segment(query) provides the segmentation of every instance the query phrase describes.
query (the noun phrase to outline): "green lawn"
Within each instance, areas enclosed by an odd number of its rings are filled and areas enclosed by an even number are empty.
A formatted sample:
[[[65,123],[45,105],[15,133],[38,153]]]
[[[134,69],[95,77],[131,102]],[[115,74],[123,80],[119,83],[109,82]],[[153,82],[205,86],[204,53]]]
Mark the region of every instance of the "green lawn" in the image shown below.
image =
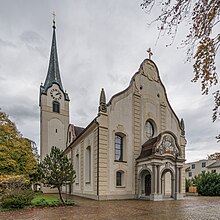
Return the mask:
[[[60,200],[56,197],[51,195],[38,194],[40,195],[36,195],[32,201],[31,204],[32,202],[32,206],[54,206],[52,205],[56,206],[61,204]]]
[[[53,195],[49,195],[39,194],[35,196],[31,203],[32,203],[32,206],[58,206],[62,205],[62,201],[61,203],[60,199]],[[64,202],[66,203],[64,204],[69,205],[74,205],[74,201],[72,200],[68,200]]]

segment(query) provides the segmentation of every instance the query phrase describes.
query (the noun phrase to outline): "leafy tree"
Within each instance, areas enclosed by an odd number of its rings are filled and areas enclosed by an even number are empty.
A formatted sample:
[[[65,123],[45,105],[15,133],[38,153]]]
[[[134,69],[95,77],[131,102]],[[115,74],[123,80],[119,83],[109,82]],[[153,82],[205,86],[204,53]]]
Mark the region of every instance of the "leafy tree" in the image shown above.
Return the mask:
[[[153,22],[157,22],[160,35],[165,33],[171,36],[171,45],[179,27],[182,22],[186,22],[189,26],[189,32],[186,37],[186,39],[182,41],[182,44],[188,47],[187,54],[187,61],[191,61],[193,58],[194,77],[191,82],[196,82],[201,79],[201,86],[202,94],[208,94],[211,87],[218,83],[216,65],[217,58],[216,57],[220,44],[220,35],[219,31],[220,17],[220,0],[177,0],[179,1],[163,0],[159,1],[155,0],[143,0],[141,6],[145,11],[150,12],[154,9],[158,10],[160,8],[160,13]],[[213,123],[220,115],[220,90],[218,89],[214,93]],[[216,138],[220,141],[220,133]]]
[[[22,137],[22,134],[17,130],[16,126],[9,118],[5,113],[0,111],[0,174],[21,174],[30,175],[36,172],[37,162],[34,156],[32,149],[32,144],[33,142],[26,138]]]
[[[198,193],[201,195],[206,196],[220,196],[220,174],[214,173],[213,173],[207,172],[209,173],[200,174],[193,179],[193,183],[196,185]]]
[[[73,166],[71,162],[67,157],[62,150],[58,148],[53,146],[49,155],[46,155],[46,156],[43,161],[39,164],[39,173],[42,183],[49,185],[53,188],[57,188],[59,192],[60,199],[64,205],[64,201],[61,194],[61,189],[62,185],[68,182],[69,183],[73,183],[75,178],[75,172],[73,168]]]

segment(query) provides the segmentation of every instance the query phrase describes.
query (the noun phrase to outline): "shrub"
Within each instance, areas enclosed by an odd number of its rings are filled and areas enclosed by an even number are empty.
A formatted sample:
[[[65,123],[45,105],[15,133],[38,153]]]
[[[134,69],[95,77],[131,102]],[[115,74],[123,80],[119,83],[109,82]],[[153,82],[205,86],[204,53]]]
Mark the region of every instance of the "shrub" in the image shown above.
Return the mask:
[[[197,186],[197,190],[200,195],[207,196],[220,196],[220,174],[214,173],[208,173],[210,172],[202,174],[201,174],[196,177],[193,179],[193,183]]]
[[[6,190],[4,194],[1,199],[1,206],[4,208],[24,208],[24,206],[27,206],[31,204],[31,202],[32,198],[33,200],[34,194],[31,190],[27,189],[16,188],[14,189],[10,189]]]
[[[185,179],[185,188],[186,192],[189,192],[189,188],[191,184],[191,180],[189,180]]]
[[[30,184],[30,182],[28,178],[27,178],[23,175],[0,175],[0,192],[3,193],[4,193],[5,190],[19,188],[26,189],[24,188],[29,188]]]
[[[66,202],[65,200],[65,205],[70,206],[74,205],[75,204],[73,200],[67,200]]]

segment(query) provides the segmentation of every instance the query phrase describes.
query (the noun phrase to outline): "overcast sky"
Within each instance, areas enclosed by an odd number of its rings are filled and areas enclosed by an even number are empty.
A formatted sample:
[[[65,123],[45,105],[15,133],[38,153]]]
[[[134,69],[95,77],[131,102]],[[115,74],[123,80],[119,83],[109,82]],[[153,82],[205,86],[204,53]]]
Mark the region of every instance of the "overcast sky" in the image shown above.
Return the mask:
[[[189,82],[193,77],[192,64],[185,62],[185,49],[177,49],[185,32],[185,25],[180,28],[173,46],[165,47],[169,42],[166,36],[157,41],[158,33],[155,25],[147,25],[152,20],[140,7],[141,0],[113,0],[109,1],[99,0],[55,0],[51,1],[41,0],[0,0],[0,108],[9,115],[23,135],[35,141],[39,148],[39,89],[41,82],[44,82],[47,73],[52,34],[52,12],[56,11],[57,41],[60,71],[63,85],[71,100],[70,107],[71,123],[85,127],[97,115],[97,111],[100,91],[103,86],[108,100],[116,93],[127,87],[133,74],[137,71],[141,63],[147,56],[146,50],[151,46],[153,53],[153,60],[158,66],[161,78],[165,86],[171,105],[179,118],[184,118],[185,122],[187,143],[186,152],[187,162],[205,158],[210,154],[219,151],[220,146],[216,141],[215,137],[220,131],[218,122],[213,124],[211,119],[213,104],[212,96],[201,96],[200,85]]]

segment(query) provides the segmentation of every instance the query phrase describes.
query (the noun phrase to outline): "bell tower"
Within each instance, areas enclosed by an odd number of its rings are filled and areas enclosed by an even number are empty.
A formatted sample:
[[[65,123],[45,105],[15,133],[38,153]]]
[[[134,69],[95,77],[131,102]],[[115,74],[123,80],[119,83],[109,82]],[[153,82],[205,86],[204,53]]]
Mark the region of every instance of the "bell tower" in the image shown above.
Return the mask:
[[[56,32],[55,19],[53,19],[53,31],[51,48],[49,64],[48,70],[45,82],[40,87],[40,97],[39,101],[40,111],[40,148],[41,160],[45,158],[46,155],[50,153],[52,145],[64,150],[66,146],[66,139],[67,131],[69,123],[69,104],[70,100],[68,94],[64,91],[62,83],[59,69],[58,56],[56,42]]]

